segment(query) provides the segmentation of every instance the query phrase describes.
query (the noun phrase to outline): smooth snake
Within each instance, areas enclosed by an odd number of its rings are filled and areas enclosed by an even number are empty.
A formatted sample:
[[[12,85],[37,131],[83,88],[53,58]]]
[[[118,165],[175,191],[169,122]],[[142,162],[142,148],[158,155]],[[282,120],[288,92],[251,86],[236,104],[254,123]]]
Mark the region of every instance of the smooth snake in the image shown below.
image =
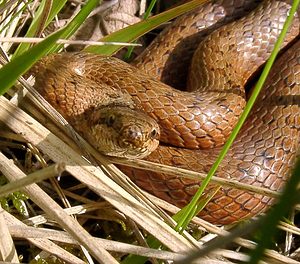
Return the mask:
[[[46,99],[92,144],[101,151],[109,155],[133,157],[144,157],[157,147],[159,136],[162,143],[146,160],[206,173],[214,162],[221,147],[227,139],[243,110],[246,100],[244,87],[270,55],[288,13],[291,1],[265,1],[252,11],[259,1],[243,1],[223,0],[205,4],[199,8],[179,18],[169,27],[162,32],[134,63],[135,68],[116,58],[79,52],[49,55],[36,64],[32,71],[36,79],[35,86]],[[299,149],[300,119],[300,49],[298,13],[285,39],[284,46],[289,44],[289,48],[276,62],[261,94],[233,145],[217,171],[216,176],[280,191],[288,177]],[[262,212],[271,204],[272,199],[265,196],[223,186],[200,214],[204,219],[216,224],[229,224]],[[155,195],[181,207],[189,201],[199,186],[199,181],[125,167],[121,167],[135,183]],[[187,77],[187,92],[176,90],[158,80],[180,88],[184,88],[184,82]],[[186,77],[187,65],[193,55],[190,72]],[[109,150],[111,144],[117,144],[120,148]],[[98,143],[106,138],[110,138],[102,144]]]

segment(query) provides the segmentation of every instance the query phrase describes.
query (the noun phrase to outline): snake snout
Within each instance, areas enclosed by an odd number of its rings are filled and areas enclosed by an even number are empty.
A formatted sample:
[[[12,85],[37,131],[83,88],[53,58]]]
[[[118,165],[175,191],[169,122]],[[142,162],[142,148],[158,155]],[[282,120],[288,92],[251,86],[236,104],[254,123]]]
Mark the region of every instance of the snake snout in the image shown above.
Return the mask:
[[[143,126],[139,124],[135,124],[124,127],[121,131],[120,133],[121,137],[125,140],[122,141],[126,144],[134,145],[134,146],[138,147],[142,146],[145,142],[155,140],[159,140],[159,134],[160,136],[159,128],[157,127],[146,129],[148,127]],[[151,131],[149,133],[148,129],[149,130]]]
[[[141,145],[143,141],[143,137],[144,139],[142,128],[137,125],[131,125],[123,128],[120,134],[122,135],[123,141],[125,143],[137,146]]]
[[[139,152],[144,156],[149,154],[156,149],[159,143],[159,139],[160,131],[158,125],[153,126],[152,121],[150,125],[146,122],[140,122],[142,123],[136,122],[138,123],[131,124],[124,126],[120,132],[121,145],[128,148],[129,152],[133,152],[134,151]]]

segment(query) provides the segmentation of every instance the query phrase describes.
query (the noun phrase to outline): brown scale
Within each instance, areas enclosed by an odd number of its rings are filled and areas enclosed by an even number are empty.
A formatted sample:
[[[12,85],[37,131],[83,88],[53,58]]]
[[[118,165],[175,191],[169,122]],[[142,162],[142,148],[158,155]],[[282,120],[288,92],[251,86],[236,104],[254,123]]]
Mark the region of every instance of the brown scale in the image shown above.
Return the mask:
[[[55,91],[41,91],[51,103],[68,114],[77,109],[88,108],[91,101],[96,104],[99,96],[98,87],[108,87],[114,91],[118,88],[132,96],[134,103],[157,121],[161,128],[161,141],[175,147],[161,146],[147,158],[148,160],[206,173],[217,157],[221,145],[225,142],[243,109],[245,103],[243,87],[249,78],[268,58],[288,13],[290,1],[267,1],[243,18],[218,29],[206,38],[207,33],[220,26],[221,22],[232,20],[249,9],[255,1],[235,1],[223,0],[202,6],[198,10],[180,18],[150,46],[135,64],[141,71],[117,59],[103,56],[81,53],[52,55],[39,64],[47,68],[47,60],[53,60],[52,71],[61,76],[59,80],[54,80],[39,71],[35,74],[40,87],[49,87],[45,83],[51,83],[50,87],[58,86]],[[216,175],[246,183],[278,190],[284,185],[294,161],[299,145],[300,112],[299,108],[300,80],[300,42],[298,41],[276,64],[259,99],[227,156],[220,166]],[[270,198],[230,188],[222,188],[200,215],[212,223],[227,224],[252,216],[264,210],[271,202]],[[199,186],[199,182],[162,174],[157,174],[129,168],[123,168],[139,186],[164,199],[179,206],[183,206],[188,202]],[[142,70],[169,82],[179,72],[172,66],[186,61],[185,57],[178,61],[178,54],[184,54],[181,47],[191,47],[186,43],[194,43],[193,36],[204,40],[197,49],[192,61],[192,70],[188,81],[191,92],[178,91],[145,74]],[[69,83],[68,63],[79,62],[84,71],[78,72],[94,83],[91,92],[88,87],[84,95],[78,95],[78,99],[72,99],[69,104],[57,105],[57,97],[64,103],[68,84],[85,90],[84,84],[78,83],[80,78],[74,77]],[[299,21],[297,15],[283,45],[292,41],[299,33]],[[167,50],[174,47],[174,52]],[[200,151],[195,148],[205,148]]]

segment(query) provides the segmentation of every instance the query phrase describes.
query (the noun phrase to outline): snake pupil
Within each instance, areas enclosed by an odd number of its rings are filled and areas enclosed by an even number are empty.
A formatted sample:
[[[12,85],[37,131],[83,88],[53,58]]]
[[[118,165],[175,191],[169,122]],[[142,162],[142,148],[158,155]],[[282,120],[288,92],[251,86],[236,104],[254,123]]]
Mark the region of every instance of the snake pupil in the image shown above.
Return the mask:
[[[156,138],[157,134],[158,134],[156,129],[154,128],[150,133],[150,137],[152,138]]]
[[[106,120],[106,122],[108,126],[112,126],[114,124],[115,120],[115,116],[113,115],[112,115],[108,116],[108,118]]]

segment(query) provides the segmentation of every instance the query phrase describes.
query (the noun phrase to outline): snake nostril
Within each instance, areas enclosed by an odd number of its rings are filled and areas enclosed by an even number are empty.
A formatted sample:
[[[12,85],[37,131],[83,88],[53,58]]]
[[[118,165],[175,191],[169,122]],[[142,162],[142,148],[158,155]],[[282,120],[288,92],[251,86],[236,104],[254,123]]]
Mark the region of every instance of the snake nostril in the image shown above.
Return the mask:
[[[129,142],[134,142],[142,140],[142,138],[143,136],[141,131],[135,127],[131,127],[125,130],[126,137]]]

